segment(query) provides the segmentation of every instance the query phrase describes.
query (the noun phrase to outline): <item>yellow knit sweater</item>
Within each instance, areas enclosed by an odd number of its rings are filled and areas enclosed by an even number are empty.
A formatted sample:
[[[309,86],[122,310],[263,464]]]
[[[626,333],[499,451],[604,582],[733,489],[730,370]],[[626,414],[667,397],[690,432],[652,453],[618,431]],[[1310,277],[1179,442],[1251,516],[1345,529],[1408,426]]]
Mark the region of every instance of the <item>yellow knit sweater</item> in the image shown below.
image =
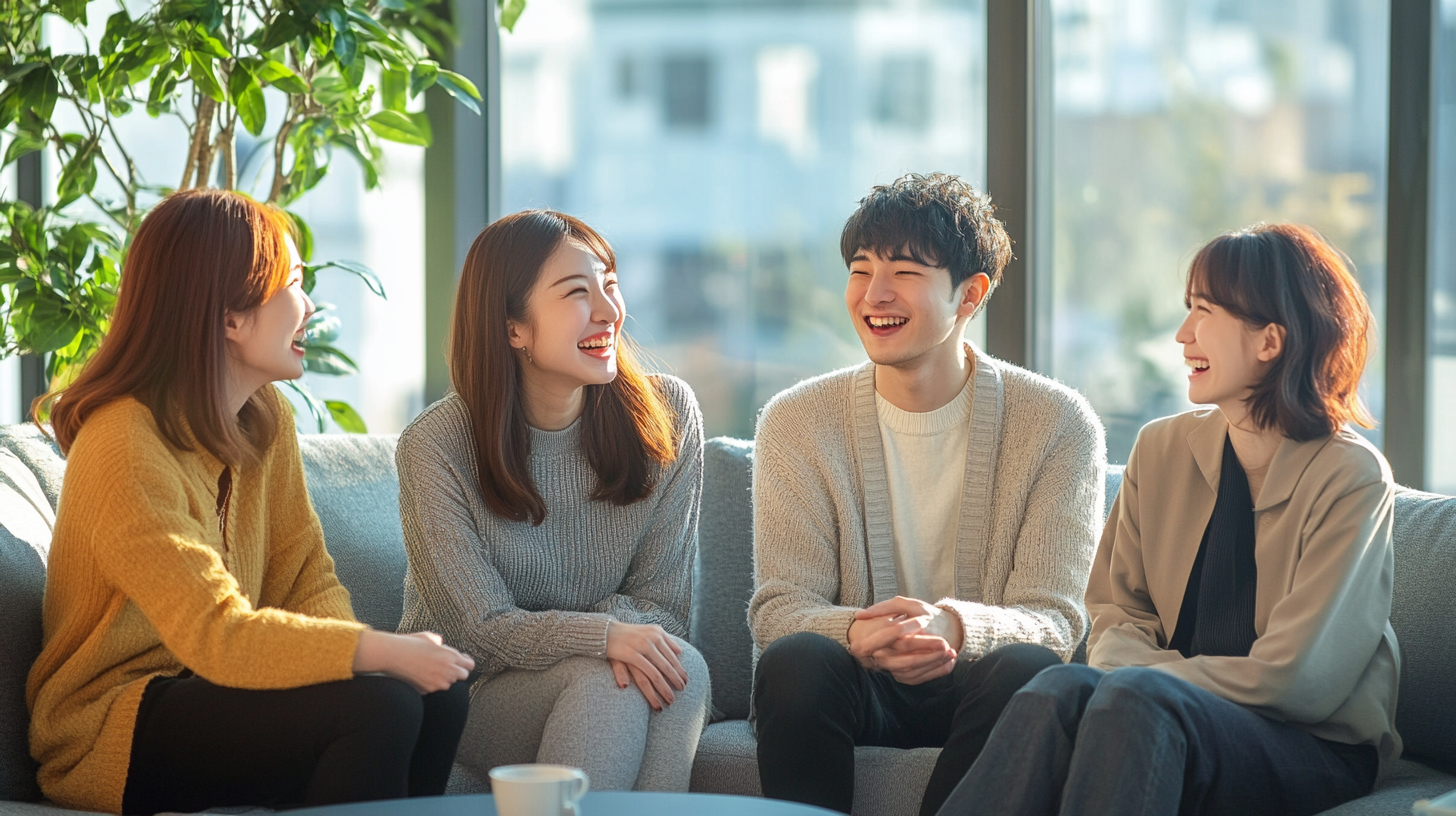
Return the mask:
[[[349,678],[362,625],[354,620],[348,592],[339,582],[307,495],[296,433],[286,406],[280,431],[259,465],[234,471],[231,498],[226,505],[225,537],[217,499],[223,464],[204,450],[182,451],[164,441],[148,408],[128,397],[105,406],[87,419],[71,448],[49,557],[42,651],[29,676],[30,740],[44,794],[63,807],[120,813],[139,701],[150,678],[189,670],[218,685],[248,689],[281,689]],[[283,404],[282,396],[270,386],[267,395]]]

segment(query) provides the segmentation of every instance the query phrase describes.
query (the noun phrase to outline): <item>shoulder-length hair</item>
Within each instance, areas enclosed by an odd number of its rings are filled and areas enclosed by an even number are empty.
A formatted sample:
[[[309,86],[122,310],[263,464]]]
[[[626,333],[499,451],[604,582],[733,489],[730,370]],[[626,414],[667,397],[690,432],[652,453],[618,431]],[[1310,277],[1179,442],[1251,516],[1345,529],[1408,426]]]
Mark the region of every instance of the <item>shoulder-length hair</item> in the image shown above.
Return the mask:
[[[450,338],[449,364],[453,388],[465,404],[472,423],[481,494],[489,509],[504,518],[541,524],[547,509],[529,470],[530,434],[524,410],[521,361],[509,344],[508,322],[529,322],[528,297],[548,258],[565,242],[577,243],[598,257],[611,273],[615,268],[615,254],[603,237],[577,218],[550,210],[530,210],[507,216],[484,228],[470,247],[457,288]],[[624,506],[646,498],[653,489],[658,466],[676,459],[675,410],[659,386],[641,372],[631,344],[621,335],[617,349],[617,376],[611,383],[585,386],[581,435],[585,458],[599,481],[590,498]]]
[[[164,439],[178,448],[192,451],[197,444],[230,465],[255,464],[280,428],[277,403],[258,392],[233,417],[226,406],[227,350],[225,314],[246,312],[258,306],[286,284],[291,269],[287,242],[291,227],[285,213],[239,194],[211,188],[176,193],[163,200],[145,217],[127,251],[111,325],[98,350],[73,383],[47,395],[32,408],[37,422],[43,402],[50,402],[54,436],[62,451],[67,452],[87,418],[102,406],[130,395],[150,410]]]
[[[1188,270],[1185,300],[1196,295],[1218,305],[1257,329],[1274,323],[1286,329],[1282,351],[1246,400],[1251,418],[1262,428],[1276,428],[1296,442],[1330,435],[1349,421],[1371,428],[1375,423],[1359,397],[1358,386],[1368,356],[1368,337],[1374,319],[1347,257],[1312,228],[1293,224],[1260,224],[1215,238],[1198,252]]]

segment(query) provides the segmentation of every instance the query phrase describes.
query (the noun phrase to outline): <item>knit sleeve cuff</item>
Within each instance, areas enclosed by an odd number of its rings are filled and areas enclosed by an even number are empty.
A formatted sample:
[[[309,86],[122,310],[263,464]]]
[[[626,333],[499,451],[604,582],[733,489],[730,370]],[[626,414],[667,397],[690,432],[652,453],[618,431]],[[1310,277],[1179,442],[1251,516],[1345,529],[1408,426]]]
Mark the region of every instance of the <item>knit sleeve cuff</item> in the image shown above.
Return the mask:
[[[584,613],[571,617],[557,634],[559,647],[565,652],[576,655],[598,657],[605,657],[607,646],[607,631],[612,620],[610,616],[602,614]]]
[[[817,611],[806,617],[802,623],[802,630],[822,635],[839,643],[847,649],[849,648],[848,630],[855,620],[856,610],[852,608],[833,607]]]

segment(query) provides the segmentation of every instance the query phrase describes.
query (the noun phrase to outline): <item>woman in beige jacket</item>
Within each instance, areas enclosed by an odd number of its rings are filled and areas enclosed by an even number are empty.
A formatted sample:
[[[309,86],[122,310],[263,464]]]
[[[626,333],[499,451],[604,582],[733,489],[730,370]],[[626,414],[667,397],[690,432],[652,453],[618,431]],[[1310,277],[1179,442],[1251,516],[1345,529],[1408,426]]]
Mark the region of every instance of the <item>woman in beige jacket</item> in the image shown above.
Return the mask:
[[[1370,312],[1344,257],[1309,228],[1275,224],[1224,235],[1202,248],[1190,267],[1187,290],[1189,314],[1176,336],[1189,366],[1189,399],[1209,407],[1152,422],[1141,431],[1100,543],[1086,598],[1092,622],[1088,666],[1064,665],[1045,670],[1012,698],[982,754],[940,814],[1313,814],[1371,792],[1380,764],[1401,751],[1394,725],[1399,657],[1390,617],[1393,566],[1391,536],[1394,484],[1385,458],[1346,423],[1372,424],[1355,391],[1366,359]]]

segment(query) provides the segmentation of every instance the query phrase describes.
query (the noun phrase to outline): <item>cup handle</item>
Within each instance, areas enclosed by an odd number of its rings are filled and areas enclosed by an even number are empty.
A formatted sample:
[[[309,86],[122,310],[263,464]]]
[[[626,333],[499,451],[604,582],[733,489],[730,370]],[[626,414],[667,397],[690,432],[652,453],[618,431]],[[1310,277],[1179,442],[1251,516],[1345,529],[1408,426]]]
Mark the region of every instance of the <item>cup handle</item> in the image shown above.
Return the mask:
[[[563,805],[564,816],[579,816],[578,804],[589,789],[589,778],[585,772],[578,769],[573,770],[574,781],[571,792],[566,795]]]

